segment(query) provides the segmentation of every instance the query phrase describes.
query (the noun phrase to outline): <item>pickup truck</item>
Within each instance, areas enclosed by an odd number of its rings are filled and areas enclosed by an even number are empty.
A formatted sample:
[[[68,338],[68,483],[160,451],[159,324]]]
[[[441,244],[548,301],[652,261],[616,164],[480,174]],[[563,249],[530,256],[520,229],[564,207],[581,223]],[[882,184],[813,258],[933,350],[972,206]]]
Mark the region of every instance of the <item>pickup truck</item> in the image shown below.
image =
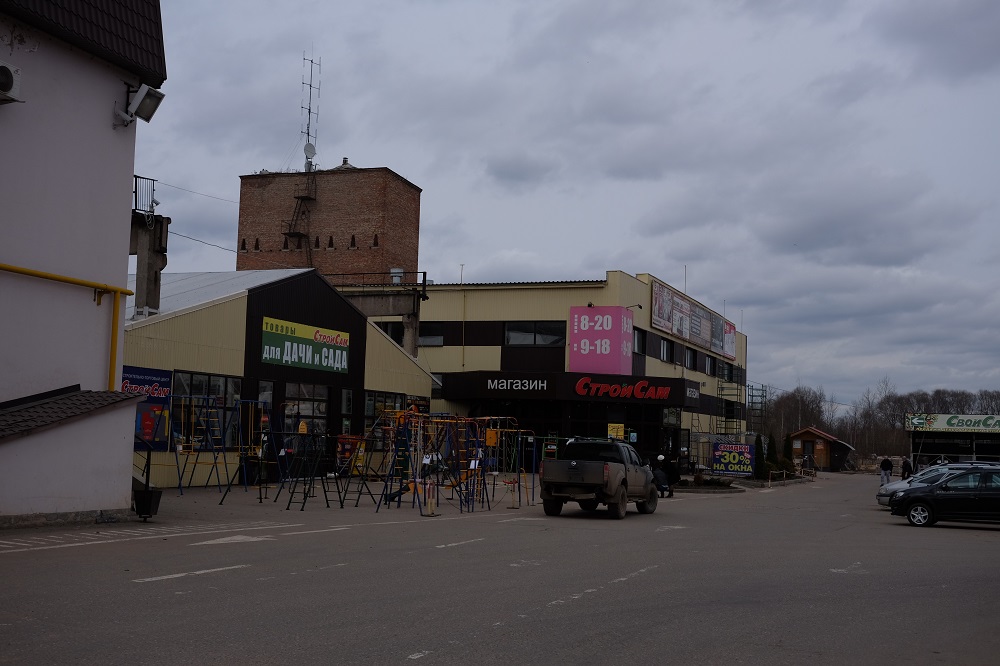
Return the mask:
[[[641,462],[638,454],[631,445],[614,439],[592,438],[573,438],[568,441],[560,458],[543,460],[539,472],[543,509],[547,516],[558,516],[566,502],[576,501],[584,511],[595,511],[600,503],[606,505],[612,518],[621,519],[626,515],[628,501],[634,501],[640,514],[654,513],[659,495],[650,468]]]

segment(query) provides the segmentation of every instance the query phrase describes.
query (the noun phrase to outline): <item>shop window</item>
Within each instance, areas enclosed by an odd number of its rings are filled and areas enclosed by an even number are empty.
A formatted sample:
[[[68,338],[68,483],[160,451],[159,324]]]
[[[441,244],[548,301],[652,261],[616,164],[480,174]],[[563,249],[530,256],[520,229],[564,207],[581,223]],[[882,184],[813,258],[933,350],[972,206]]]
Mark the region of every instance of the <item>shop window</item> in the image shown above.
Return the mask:
[[[273,405],[273,382],[269,381],[261,381],[258,383],[257,400],[266,403],[270,409]]]
[[[504,345],[509,346],[565,346],[566,326],[564,321],[519,321],[515,322],[506,322],[504,330]]]
[[[195,447],[232,446],[235,440],[233,413],[241,396],[242,379],[235,377],[188,372],[174,372],[171,406],[171,421],[172,435],[181,446]]]
[[[420,322],[419,326],[418,341],[418,346],[425,347],[444,346],[444,322]]]
[[[285,390],[285,401],[280,408],[284,418],[283,429],[285,433],[298,433],[304,430],[309,433],[317,433],[321,434],[327,432],[327,408],[328,390],[326,386],[301,383],[287,383]]]
[[[353,413],[353,391],[350,389],[342,389],[341,402],[341,414],[349,415]]]
[[[443,374],[439,373],[432,373],[432,388],[431,397],[437,399],[442,398],[443,388]]]

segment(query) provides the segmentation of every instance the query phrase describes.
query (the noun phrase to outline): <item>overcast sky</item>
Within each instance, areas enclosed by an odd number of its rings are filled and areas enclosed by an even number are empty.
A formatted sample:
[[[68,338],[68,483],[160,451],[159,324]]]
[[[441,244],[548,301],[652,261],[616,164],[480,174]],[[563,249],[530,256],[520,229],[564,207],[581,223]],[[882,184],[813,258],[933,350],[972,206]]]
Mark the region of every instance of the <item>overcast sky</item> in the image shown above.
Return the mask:
[[[306,56],[321,62],[316,145],[319,168],[334,168],[345,156],[357,167],[388,167],[422,189],[419,268],[437,283],[601,279],[607,270],[653,274],[733,321],[749,337],[748,380],[784,389],[810,386],[847,405],[885,377],[901,392],[938,389],[1000,389],[997,282],[1000,133],[1000,3],[995,0],[602,0],[290,2],[171,0],[162,3],[168,75],[164,102],[151,123],[138,125],[136,174],[157,179],[158,212],[172,217],[168,272],[235,269],[240,174],[303,168]]]

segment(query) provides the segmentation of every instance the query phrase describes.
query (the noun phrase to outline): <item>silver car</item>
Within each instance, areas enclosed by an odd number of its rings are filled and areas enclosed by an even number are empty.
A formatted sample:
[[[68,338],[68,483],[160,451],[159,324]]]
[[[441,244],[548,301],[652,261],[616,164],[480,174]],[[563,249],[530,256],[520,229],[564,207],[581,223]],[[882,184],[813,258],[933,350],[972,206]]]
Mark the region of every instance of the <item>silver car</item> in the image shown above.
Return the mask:
[[[1000,463],[979,461],[973,462],[946,463],[926,468],[920,471],[906,480],[894,481],[880,487],[876,495],[879,506],[888,507],[892,495],[899,490],[936,483],[946,476],[973,466],[1000,465]]]

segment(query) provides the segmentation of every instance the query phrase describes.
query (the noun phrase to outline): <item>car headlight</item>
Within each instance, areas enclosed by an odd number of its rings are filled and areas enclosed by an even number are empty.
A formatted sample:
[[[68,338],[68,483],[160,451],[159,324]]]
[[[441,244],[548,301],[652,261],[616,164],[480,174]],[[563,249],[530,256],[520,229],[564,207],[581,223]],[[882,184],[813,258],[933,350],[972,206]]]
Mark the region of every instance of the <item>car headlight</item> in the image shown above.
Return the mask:
[[[899,490],[892,494],[892,499],[897,499],[903,496],[905,491]]]

